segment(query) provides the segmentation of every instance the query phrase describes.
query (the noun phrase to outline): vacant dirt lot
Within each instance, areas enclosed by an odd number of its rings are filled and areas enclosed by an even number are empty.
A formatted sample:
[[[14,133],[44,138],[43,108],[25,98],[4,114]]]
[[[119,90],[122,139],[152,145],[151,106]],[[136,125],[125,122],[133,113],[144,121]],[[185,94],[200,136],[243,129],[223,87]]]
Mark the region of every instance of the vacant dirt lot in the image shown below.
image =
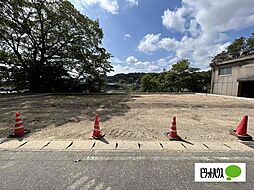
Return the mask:
[[[95,111],[99,111],[101,130],[106,133],[106,139],[123,139],[166,140],[166,137],[162,134],[170,128],[172,116],[177,116],[177,129],[180,136],[189,140],[217,140],[221,141],[236,140],[234,137],[228,134],[229,129],[235,129],[244,114],[249,115],[248,133],[254,137],[254,100],[243,100],[228,98],[189,94],[187,95],[168,95],[153,94],[149,95],[102,95],[92,96],[88,95],[78,96],[60,96],[52,95],[39,97],[11,98],[0,97],[0,137],[4,138],[13,131],[15,115],[15,111],[20,111],[25,128],[33,130],[27,138],[32,139],[87,139],[92,130]]]

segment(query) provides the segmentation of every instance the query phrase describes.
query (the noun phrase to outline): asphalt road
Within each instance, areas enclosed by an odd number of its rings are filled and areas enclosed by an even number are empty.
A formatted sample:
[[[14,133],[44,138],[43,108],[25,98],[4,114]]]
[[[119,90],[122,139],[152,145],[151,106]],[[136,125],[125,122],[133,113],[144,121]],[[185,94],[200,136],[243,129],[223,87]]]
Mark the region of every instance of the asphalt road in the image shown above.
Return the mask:
[[[137,189],[169,189],[180,190],[190,189],[197,190],[202,189],[206,190],[210,189],[217,190],[227,189],[234,190],[254,190],[254,153],[204,153],[148,152],[104,152],[100,151],[82,152],[24,152],[0,151],[0,190],[14,190],[37,189],[58,190],[65,189],[69,190],[80,189],[109,189],[128,189],[132,190]],[[200,183],[194,182],[194,163],[198,162],[242,162],[247,163],[247,183]]]

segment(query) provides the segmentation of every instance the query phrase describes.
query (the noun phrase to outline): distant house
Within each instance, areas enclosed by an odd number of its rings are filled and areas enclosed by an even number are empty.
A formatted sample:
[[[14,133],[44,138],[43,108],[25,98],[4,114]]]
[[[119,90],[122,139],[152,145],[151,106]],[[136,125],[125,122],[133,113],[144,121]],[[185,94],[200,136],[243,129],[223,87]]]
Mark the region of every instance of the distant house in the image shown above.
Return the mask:
[[[106,89],[107,88],[109,90],[114,90],[119,89],[119,84],[114,82],[108,82],[107,85]]]
[[[254,98],[254,55],[252,54],[253,55],[249,55],[230,60],[213,63],[209,64],[212,68],[212,72],[211,91],[212,94],[217,94],[233,96],[245,97]]]

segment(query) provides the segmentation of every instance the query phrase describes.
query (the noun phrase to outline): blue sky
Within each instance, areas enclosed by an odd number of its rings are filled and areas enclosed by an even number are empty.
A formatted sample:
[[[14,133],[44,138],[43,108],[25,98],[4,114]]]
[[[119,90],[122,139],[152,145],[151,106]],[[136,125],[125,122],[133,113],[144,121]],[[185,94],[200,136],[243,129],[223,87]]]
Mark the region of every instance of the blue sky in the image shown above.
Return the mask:
[[[172,64],[176,63],[179,59],[189,59],[191,66],[207,70],[212,57],[223,50],[236,38],[241,36],[248,37],[254,30],[254,0],[154,0],[70,0],[80,12],[86,15],[92,19],[99,19],[102,28],[104,32],[103,46],[114,56],[111,61],[115,71],[109,74],[136,72],[161,72],[164,67],[167,71]]]

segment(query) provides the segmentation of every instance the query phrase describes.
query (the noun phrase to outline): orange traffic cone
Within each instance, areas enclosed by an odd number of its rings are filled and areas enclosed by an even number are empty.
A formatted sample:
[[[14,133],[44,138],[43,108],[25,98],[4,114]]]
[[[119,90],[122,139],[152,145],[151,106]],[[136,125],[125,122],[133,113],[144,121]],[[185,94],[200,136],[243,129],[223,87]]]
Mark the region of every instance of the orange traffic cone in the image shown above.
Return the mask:
[[[166,132],[166,136],[170,139],[168,140],[181,140],[181,137],[177,135],[176,123],[176,119],[175,115],[172,119],[171,128],[170,127],[169,132]]]
[[[251,141],[252,139],[252,137],[251,136],[247,134],[247,127],[248,121],[248,117],[246,114],[242,119],[242,120],[236,129],[237,130],[230,130],[230,134],[235,136],[239,138],[240,140],[247,141]]]
[[[95,139],[99,139],[105,136],[105,134],[104,134],[100,131],[99,122],[99,117],[97,112],[96,111],[94,126],[94,128],[90,136],[90,140],[91,138]]]
[[[24,129],[22,120],[21,119],[21,114],[18,112],[16,112],[15,124],[14,133],[13,133],[7,137],[11,138],[22,137],[26,134],[32,131]]]

